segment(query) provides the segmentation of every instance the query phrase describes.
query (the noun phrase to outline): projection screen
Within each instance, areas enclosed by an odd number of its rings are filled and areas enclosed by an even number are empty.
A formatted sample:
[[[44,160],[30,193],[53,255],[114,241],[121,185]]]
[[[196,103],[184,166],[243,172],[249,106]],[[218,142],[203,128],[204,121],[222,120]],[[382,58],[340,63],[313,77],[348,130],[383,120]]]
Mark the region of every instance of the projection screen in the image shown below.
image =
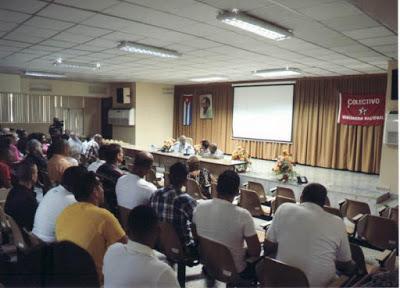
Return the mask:
[[[248,86],[238,86],[234,87],[233,129],[233,138],[239,138],[251,139],[280,142],[292,142],[292,136],[293,100],[294,84],[280,84],[278,85]]]

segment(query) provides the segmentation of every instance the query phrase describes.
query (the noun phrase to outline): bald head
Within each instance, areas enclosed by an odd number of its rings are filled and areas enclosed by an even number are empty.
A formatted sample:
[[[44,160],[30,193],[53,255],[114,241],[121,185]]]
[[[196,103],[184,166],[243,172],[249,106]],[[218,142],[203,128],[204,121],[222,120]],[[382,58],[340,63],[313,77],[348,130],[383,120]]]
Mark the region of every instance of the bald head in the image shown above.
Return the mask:
[[[132,172],[140,177],[143,177],[148,173],[152,166],[153,162],[153,157],[151,153],[144,151],[140,151],[142,152],[137,153],[134,160],[134,165],[133,170]]]

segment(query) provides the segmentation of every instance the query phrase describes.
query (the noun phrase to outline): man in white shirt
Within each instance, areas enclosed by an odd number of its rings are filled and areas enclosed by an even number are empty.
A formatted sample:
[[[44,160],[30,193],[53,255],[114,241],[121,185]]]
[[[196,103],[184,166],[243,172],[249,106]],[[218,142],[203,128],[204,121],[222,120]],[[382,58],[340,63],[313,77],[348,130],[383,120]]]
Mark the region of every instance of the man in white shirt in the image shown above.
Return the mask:
[[[253,279],[255,275],[254,265],[245,262],[247,257],[258,257],[260,254],[260,244],[256,232],[254,222],[251,215],[247,210],[232,204],[233,199],[239,192],[240,179],[237,173],[233,171],[224,171],[218,178],[217,191],[218,197],[211,200],[207,200],[199,203],[194,212],[193,222],[196,226],[197,234],[201,237],[206,238],[224,245],[230,250],[237,270],[242,278],[247,279]],[[244,247],[245,242],[247,245],[247,251]]]
[[[181,135],[178,139],[178,141],[172,146],[172,150],[175,152],[181,153],[189,155],[194,155],[195,153],[194,147],[191,144],[187,143],[186,138],[184,135]]]
[[[79,163],[82,152],[82,143],[79,138],[74,132],[70,132],[68,141],[70,148],[70,153],[71,157],[75,159],[76,159]]]
[[[34,224],[32,232],[38,237],[45,242],[52,242],[56,241],[55,232],[55,228],[56,220],[65,207],[76,202],[74,195],[72,193],[75,188],[76,184],[85,172],[85,168],[78,166],[74,166],[66,169],[64,172],[61,184],[53,188],[46,193],[39,205],[35,213]]]
[[[327,195],[327,191],[325,187],[316,183],[311,183],[304,188],[301,198],[301,204],[285,203],[280,206],[275,215],[272,223],[267,232],[267,238],[264,244],[265,254],[268,255],[277,251],[276,259],[300,269],[305,273],[311,287],[316,286],[325,287],[336,277],[336,268],[342,269],[348,271],[352,269],[351,255],[348,238],[343,221],[338,217],[330,214],[324,211],[323,207]]]
[[[175,287],[179,287],[175,274],[171,267],[157,258],[153,250],[159,234],[158,218],[155,212],[152,208],[145,206],[138,206],[130,212],[128,220],[128,235],[129,239],[127,244],[115,243],[109,247],[104,257],[103,267],[104,281],[104,287]]]
[[[224,154],[222,150],[218,149],[217,144],[213,143],[209,145],[209,149],[210,153],[206,156],[209,158],[218,159],[222,159],[224,158]]]
[[[135,158],[133,167],[132,174],[125,175],[119,178],[116,185],[116,193],[118,205],[128,209],[132,209],[137,206],[142,205],[146,205],[149,203],[151,195],[157,190],[156,186],[151,183],[146,181],[144,178],[147,174],[151,168],[153,163],[153,157],[151,153],[147,152],[138,152]]]

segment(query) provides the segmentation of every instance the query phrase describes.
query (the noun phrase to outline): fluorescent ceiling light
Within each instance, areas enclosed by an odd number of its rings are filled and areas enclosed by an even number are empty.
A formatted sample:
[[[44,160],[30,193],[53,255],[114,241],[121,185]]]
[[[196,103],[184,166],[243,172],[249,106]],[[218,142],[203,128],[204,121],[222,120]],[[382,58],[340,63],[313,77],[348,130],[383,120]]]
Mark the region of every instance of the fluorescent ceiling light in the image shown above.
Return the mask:
[[[264,77],[276,77],[289,76],[293,76],[301,74],[301,70],[300,69],[287,67],[288,68],[271,69],[259,70],[252,72],[254,75]]]
[[[54,78],[64,78],[67,76],[64,74],[49,73],[45,72],[29,71],[25,71],[24,75],[29,76],[37,77]]]
[[[100,69],[101,66],[100,63],[87,63],[71,61],[67,61],[61,58],[57,58],[55,62],[53,64],[54,66],[58,66],[63,67],[77,69],[86,69],[95,70]]]
[[[158,47],[127,41],[121,41],[119,45],[118,46],[119,49],[127,52],[143,54],[160,57],[167,58],[177,58],[181,56],[182,56],[182,54],[176,51]]]
[[[198,77],[189,79],[190,81],[195,82],[206,82],[221,81],[228,80],[228,78],[227,77],[219,76],[206,76],[204,77]]]
[[[286,29],[282,27],[276,25],[241,12],[235,9],[231,11],[222,11],[217,15],[217,19],[225,23],[239,28],[259,35],[267,38],[272,39],[277,41],[282,40],[289,38],[292,34],[291,30]]]

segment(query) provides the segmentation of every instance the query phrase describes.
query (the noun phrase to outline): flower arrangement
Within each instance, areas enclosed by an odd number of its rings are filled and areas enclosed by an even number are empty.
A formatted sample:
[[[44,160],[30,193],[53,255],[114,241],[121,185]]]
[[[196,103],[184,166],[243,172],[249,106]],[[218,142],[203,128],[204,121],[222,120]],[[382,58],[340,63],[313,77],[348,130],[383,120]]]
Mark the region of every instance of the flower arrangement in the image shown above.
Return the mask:
[[[287,150],[283,150],[282,155],[279,155],[275,164],[272,169],[278,177],[280,181],[286,182],[291,179],[297,175],[295,171],[294,170],[295,163],[293,161],[292,156]]]
[[[161,151],[164,152],[170,152],[172,147],[176,141],[175,139],[171,138],[166,138],[168,139],[164,140],[163,145],[161,148]]]
[[[236,167],[236,171],[239,172],[243,172],[247,171],[247,170],[251,164],[250,158],[250,154],[247,151],[247,150],[240,146],[237,146],[235,150],[233,151],[232,156],[232,160],[238,160],[243,161],[246,163],[242,165]]]

